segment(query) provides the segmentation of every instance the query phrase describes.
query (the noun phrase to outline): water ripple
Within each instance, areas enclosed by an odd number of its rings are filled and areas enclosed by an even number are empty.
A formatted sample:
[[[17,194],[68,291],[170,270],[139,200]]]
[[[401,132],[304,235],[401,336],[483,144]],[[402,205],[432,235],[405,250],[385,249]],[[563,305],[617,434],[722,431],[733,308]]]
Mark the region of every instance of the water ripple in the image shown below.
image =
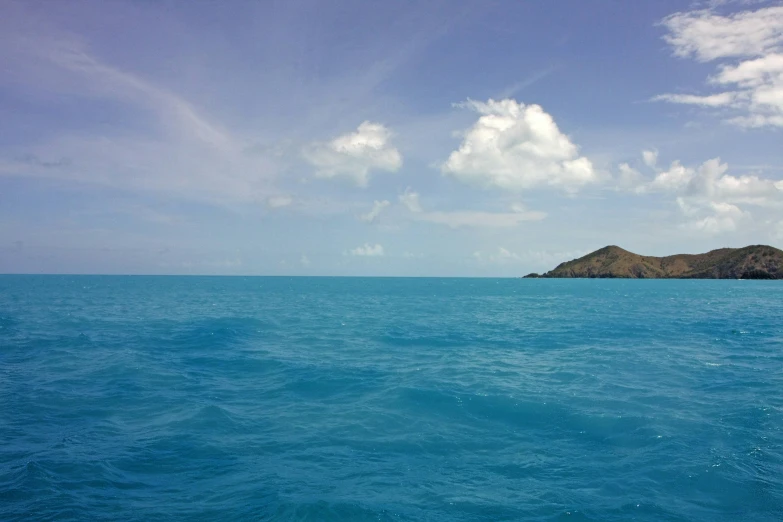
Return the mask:
[[[783,288],[777,282],[276,278],[217,278],[0,276],[0,520],[375,520],[388,521],[565,520],[718,521],[783,519]]]

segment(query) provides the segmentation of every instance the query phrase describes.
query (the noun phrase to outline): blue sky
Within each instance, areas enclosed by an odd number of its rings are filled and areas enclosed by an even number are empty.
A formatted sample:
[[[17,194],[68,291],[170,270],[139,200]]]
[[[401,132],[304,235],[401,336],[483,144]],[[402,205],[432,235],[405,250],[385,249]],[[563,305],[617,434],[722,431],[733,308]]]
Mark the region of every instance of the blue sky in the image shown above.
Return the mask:
[[[654,1],[460,2],[155,2],[2,2],[0,12],[0,272],[303,275],[514,276],[544,270],[610,243],[651,256],[760,243],[783,247],[783,3]]]

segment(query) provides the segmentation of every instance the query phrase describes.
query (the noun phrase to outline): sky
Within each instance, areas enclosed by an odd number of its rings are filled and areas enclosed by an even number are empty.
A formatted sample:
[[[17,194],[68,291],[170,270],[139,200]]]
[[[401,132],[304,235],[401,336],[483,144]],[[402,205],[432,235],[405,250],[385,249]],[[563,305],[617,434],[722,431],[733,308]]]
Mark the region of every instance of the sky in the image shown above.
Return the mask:
[[[765,244],[783,248],[783,2],[746,1],[599,0],[519,1],[245,1],[203,2],[134,0],[50,2],[0,1],[0,273],[417,276],[519,276],[548,269],[611,243],[646,256],[704,252],[715,248]]]

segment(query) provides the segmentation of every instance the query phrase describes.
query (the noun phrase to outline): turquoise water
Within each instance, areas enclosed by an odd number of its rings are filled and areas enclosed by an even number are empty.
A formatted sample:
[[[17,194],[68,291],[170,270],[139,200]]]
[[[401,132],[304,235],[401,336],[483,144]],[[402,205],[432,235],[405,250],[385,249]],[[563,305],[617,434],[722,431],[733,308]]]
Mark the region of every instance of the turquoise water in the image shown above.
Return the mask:
[[[0,520],[373,520],[377,521],[618,520],[781,520],[783,506],[783,283],[774,281],[691,281],[23,276],[0,276]]]

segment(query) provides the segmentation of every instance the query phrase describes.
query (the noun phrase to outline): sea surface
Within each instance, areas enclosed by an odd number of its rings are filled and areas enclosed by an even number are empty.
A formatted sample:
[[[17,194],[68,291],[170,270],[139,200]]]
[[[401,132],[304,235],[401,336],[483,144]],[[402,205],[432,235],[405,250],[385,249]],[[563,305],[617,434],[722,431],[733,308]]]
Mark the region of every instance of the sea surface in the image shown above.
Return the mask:
[[[783,281],[715,281],[184,277],[0,276],[0,520],[109,520],[113,521],[242,520],[502,521],[506,520],[677,521],[762,521],[783,519]]]

